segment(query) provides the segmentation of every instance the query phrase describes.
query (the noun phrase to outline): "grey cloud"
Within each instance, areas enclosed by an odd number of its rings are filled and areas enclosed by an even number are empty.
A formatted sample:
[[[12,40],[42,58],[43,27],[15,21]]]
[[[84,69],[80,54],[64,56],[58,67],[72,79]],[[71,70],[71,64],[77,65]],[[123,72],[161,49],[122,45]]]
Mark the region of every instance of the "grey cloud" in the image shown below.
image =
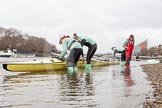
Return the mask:
[[[151,44],[153,40],[160,44],[158,37],[161,36],[161,31],[162,25],[161,21],[162,17],[161,12],[162,14],[162,1],[158,0],[98,0],[47,0],[49,1],[43,0],[0,0],[0,11],[1,15],[0,20],[0,25],[6,27],[14,27],[18,29],[28,33],[32,35],[41,36],[60,47],[58,44],[59,35],[64,34],[71,35],[76,32],[81,35],[89,36],[97,40],[99,47],[97,52],[106,52],[110,49],[112,45],[121,46],[125,40],[131,34],[136,35],[137,43],[142,41],[148,38]]]

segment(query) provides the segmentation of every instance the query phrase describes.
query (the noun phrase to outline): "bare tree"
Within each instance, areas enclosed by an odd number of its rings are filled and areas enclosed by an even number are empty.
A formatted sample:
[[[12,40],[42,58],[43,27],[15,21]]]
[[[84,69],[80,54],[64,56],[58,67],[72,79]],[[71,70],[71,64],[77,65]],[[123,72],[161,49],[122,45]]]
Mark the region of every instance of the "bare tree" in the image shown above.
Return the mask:
[[[140,54],[142,56],[147,56],[148,54],[148,49],[146,47],[145,49],[141,49]]]
[[[157,56],[158,54],[157,47],[151,47],[149,51],[150,56]]]
[[[55,46],[51,44],[43,38],[41,38],[34,36],[29,36],[28,34],[24,34],[20,31],[17,30],[13,28],[7,29],[0,27],[0,50],[5,50],[9,47],[16,49],[20,51],[34,52],[37,53],[46,53],[50,54],[52,50]]]
[[[162,55],[162,45],[158,45],[158,50],[157,48],[158,52],[158,55]]]

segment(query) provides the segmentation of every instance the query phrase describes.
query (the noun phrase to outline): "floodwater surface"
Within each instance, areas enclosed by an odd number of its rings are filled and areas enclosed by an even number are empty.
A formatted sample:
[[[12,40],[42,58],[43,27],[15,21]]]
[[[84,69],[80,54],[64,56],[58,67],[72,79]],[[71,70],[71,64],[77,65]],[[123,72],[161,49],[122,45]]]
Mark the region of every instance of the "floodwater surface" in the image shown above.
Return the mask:
[[[0,108],[37,108],[35,107],[42,108],[142,108],[144,99],[145,101],[146,94],[150,92],[151,88],[149,83],[146,78],[146,74],[141,69],[140,65],[146,62],[132,61],[131,63],[131,67],[129,68],[122,67],[118,65],[109,66],[105,67],[93,67],[91,74],[86,74],[85,69],[80,69],[77,74],[70,75],[65,71],[58,71],[35,73],[24,73],[22,74],[18,73],[14,73],[6,71],[0,65]],[[8,58],[5,62],[4,58],[0,60],[1,63],[10,61]],[[20,61],[23,59],[18,59],[10,60],[12,61]]]

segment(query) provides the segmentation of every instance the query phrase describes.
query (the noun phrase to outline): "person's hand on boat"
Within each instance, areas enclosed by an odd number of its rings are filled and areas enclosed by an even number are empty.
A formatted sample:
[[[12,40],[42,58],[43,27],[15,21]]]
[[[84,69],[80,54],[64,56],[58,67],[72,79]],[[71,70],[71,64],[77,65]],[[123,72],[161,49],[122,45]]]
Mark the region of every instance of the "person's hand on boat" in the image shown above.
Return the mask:
[[[63,61],[61,62],[65,61],[65,58],[64,57],[59,57],[59,60]]]

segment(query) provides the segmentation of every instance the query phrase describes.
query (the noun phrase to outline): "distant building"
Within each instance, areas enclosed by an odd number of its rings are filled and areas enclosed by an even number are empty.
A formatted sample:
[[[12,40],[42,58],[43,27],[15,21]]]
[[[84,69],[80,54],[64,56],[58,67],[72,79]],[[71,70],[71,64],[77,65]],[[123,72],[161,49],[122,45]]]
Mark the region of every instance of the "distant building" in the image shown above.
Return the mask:
[[[145,41],[144,41],[137,45],[135,46],[140,46],[142,50],[143,49],[147,49],[148,45],[148,43],[146,39]]]
[[[134,55],[139,55],[141,51],[141,50],[146,49],[147,49],[148,45],[148,43],[146,39],[145,41],[141,42],[141,43],[136,45],[134,48],[133,56]]]
[[[135,46],[134,49],[133,55],[140,55],[141,47],[139,46]]]

